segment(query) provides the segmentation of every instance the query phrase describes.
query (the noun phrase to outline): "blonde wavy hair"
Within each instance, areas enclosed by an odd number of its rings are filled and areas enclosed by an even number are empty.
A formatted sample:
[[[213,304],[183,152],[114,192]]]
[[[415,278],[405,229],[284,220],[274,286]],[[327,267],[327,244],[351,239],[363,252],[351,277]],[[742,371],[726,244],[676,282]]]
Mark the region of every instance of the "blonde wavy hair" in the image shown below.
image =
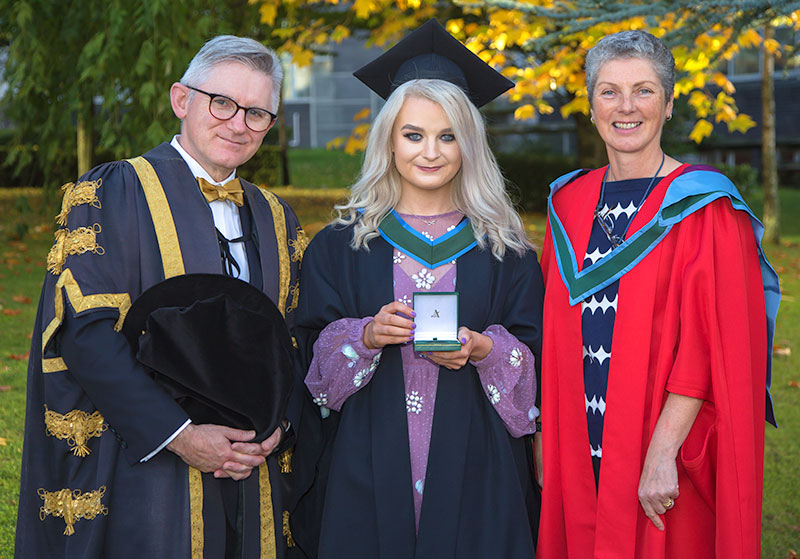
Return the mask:
[[[368,242],[379,235],[378,227],[383,218],[396,206],[401,196],[401,179],[394,163],[391,140],[394,123],[407,97],[420,97],[436,103],[441,106],[449,121],[462,155],[462,166],[453,179],[451,194],[453,206],[470,219],[478,245],[484,249],[490,247],[493,255],[500,261],[508,249],[521,255],[532,246],[525,233],[523,224],[506,191],[504,178],[488,145],[483,117],[459,87],[446,81],[434,79],[419,79],[405,82],[393,92],[371,126],[363,165],[346,203],[334,206],[339,216],[332,223],[342,225],[355,224],[351,245],[353,249],[368,249]]]

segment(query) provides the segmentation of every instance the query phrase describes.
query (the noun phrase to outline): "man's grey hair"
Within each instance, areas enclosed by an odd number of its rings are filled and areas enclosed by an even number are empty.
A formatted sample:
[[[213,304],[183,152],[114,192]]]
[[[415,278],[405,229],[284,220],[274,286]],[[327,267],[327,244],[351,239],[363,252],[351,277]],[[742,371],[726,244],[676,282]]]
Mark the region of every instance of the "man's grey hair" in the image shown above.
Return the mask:
[[[619,32],[602,38],[587,54],[585,58],[585,68],[588,97],[591,105],[599,71],[606,62],[617,59],[641,58],[651,62],[664,90],[666,103],[673,98],[675,77],[675,62],[670,50],[655,36],[647,32],[639,30]]]
[[[187,86],[200,87],[205,81],[208,75],[217,64],[231,62],[236,62],[269,76],[272,81],[272,107],[267,107],[271,112],[277,113],[280,97],[280,91],[283,74],[279,59],[273,50],[250,38],[222,35],[214,38],[205,43],[198,53],[193,58],[184,74],[180,79],[180,83]]]

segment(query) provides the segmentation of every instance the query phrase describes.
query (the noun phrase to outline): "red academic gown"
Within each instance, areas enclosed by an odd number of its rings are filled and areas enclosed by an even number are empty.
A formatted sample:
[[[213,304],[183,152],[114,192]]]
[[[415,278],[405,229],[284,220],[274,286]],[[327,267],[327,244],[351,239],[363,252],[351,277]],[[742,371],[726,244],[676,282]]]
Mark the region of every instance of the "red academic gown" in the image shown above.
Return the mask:
[[[584,395],[580,304],[570,305],[553,246],[550,215],[542,256],[542,266],[546,287],[543,334],[543,417],[544,489],[538,553],[539,559],[634,558],[752,558],[760,556],[767,340],[764,295],[757,245],[748,213],[734,210],[729,199],[722,197],[687,216],[675,224],[651,252],[620,278],[618,306],[613,336],[603,436],[603,454],[599,486],[596,491],[590,454]],[[650,439],[669,391],[705,400],[704,404],[677,458],[679,494],[672,509],[662,516],[666,531],[657,530],[638,503],[637,488]],[[597,169],[575,180],[554,193],[552,206],[566,230],[580,269],[588,242],[604,169]],[[670,182],[688,169],[685,165],[659,182],[632,222],[628,238],[656,215]]]

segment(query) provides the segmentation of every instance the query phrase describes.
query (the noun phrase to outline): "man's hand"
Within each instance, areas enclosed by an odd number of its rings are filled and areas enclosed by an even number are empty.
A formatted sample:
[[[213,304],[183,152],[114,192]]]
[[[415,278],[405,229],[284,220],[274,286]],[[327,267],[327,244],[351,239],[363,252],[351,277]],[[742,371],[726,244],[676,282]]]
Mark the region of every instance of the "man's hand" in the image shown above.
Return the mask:
[[[260,443],[256,443],[236,442],[231,445],[233,450],[240,453],[256,456],[268,457],[280,443],[282,439],[283,429],[279,426],[269,437]],[[234,472],[241,465],[235,462],[226,462],[221,469],[214,472],[216,478],[232,477],[229,472]]]
[[[266,461],[264,455],[241,452],[234,449],[232,444],[240,444],[255,437],[254,431],[245,431],[218,425],[208,424],[195,425],[190,423],[166,448],[179,456],[187,464],[203,472],[215,472],[215,477],[230,477],[236,480],[246,479],[254,468]],[[224,474],[219,476],[217,472]],[[262,446],[256,444],[252,446]]]

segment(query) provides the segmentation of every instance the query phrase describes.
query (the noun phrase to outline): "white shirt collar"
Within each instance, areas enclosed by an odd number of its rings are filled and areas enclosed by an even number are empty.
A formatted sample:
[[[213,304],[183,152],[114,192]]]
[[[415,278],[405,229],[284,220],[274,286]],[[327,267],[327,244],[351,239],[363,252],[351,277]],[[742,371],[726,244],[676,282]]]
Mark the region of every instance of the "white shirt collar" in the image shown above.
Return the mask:
[[[205,169],[179,144],[178,139],[181,135],[175,135],[169,144],[174,148],[175,148],[190,168],[190,170],[196,178],[202,178],[212,184],[221,185],[237,177],[235,168],[230,175],[221,181],[215,181]]]

